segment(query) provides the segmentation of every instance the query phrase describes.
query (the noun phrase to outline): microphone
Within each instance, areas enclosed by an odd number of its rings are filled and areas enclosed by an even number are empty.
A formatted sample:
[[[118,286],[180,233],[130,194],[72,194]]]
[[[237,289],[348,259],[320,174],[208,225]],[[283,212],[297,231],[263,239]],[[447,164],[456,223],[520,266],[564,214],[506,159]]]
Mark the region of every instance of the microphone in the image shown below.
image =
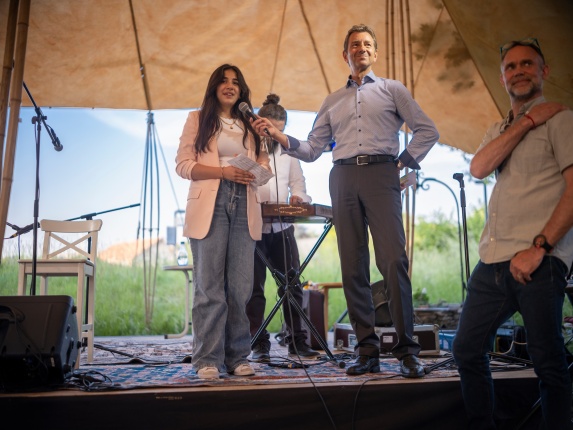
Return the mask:
[[[63,147],[63,146],[60,142],[60,141],[58,137],[54,135],[55,139],[53,141],[54,149],[58,152],[62,151]]]
[[[460,201],[462,208],[466,207],[465,195],[464,188],[464,179],[463,181],[464,175],[461,173],[455,173],[452,178],[458,181],[460,185],[461,201]],[[464,225],[465,223],[465,218],[464,220]],[[467,258],[467,253],[466,256]],[[469,279],[469,274],[468,277]]]
[[[15,230],[20,230],[20,227],[14,224],[12,224],[8,222],[5,223],[10,227]]]
[[[249,118],[256,120],[258,119],[251,110],[246,102],[241,102],[239,105],[239,110],[245,115]],[[266,127],[263,129],[266,134],[270,136],[270,134],[267,128]]]
[[[464,180],[463,182],[464,175],[461,173],[456,173],[453,175],[453,179],[457,180],[460,184],[460,188],[461,186],[463,189],[464,184]]]
[[[61,144],[59,139],[54,131],[51,127],[46,124],[45,125],[52,142],[55,150],[58,152],[62,151],[63,147],[63,145]]]
[[[34,225],[32,222],[32,224],[17,230],[14,234],[7,238],[9,239],[14,238],[21,235],[26,233],[32,230]],[[39,227],[39,222],[38,225]]]

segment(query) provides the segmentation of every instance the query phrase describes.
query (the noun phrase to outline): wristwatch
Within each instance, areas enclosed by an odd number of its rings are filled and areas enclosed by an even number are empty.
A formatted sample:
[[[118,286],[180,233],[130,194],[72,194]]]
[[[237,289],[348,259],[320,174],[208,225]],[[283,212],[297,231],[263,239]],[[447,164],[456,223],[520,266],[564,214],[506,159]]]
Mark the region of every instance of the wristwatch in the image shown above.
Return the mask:
[[[542,234],[538,234],[540,235],[535,236],[533,240],[533,245],[537,248],[543,248],[546,252],[547,254],[551,253],[554,247],[548,243],[546,237]]]
[[[401,170],[406,166],[401,162],[403,161],[398,160],[396,166],[399,170]]]

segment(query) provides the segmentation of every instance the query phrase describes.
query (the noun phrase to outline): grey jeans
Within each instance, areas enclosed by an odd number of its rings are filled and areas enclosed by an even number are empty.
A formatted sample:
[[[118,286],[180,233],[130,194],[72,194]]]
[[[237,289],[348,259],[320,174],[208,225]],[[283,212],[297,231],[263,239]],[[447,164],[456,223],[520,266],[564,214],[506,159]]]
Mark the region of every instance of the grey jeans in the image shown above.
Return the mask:
[[[223,180],[218,190],[213,217],[208,235],[203,239],[190,239],[194,268],[192,313],[193,343],[192,363],[195,370],[210,366],[216,367],[222,372],[227,371],[231,372],[239,365],[247,362],[247,357],[250,353],[250,340],[249,321],[246,314],[246,306],[252,291],[255,242],[250,236],[247,217],[247,186]]]

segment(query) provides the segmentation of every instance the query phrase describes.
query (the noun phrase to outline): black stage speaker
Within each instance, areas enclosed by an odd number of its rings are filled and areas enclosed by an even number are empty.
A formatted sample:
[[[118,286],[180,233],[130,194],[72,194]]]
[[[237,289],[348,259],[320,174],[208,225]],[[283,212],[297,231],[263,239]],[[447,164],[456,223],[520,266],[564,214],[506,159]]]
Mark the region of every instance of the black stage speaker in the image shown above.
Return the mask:
[[[326,341],[326,333],[324,319],[324,294],[316,290],[303,289],[303,300],[301,308],[319,335]],[[314,349],[322,349],[319,343],[311,332],[302,318],[301,319],[302,329],[307,333],[307,342],[310,347]],[[280,332],[275,336],[280,346],[286,346],[285,338],[288,334],[286,323],[283,322]],[[292,307],[292,313],[297,311]]]
[[[314,328],[322,339],[326,341],[325,325],[324,320],[324,295],[320,291],[304,289],[303,292],[303,303],[302,307]],[[302,327],[307,333],[307,343],[314,349],[322,349],[319,343],[303,321],[302,322]]]
[[[0,387],[9,390],[21,388],[27,389],[40,386],[61,384],[72,372],[79,357],[80,340],[78,334],[76,310],[72,296],[0,296]]]

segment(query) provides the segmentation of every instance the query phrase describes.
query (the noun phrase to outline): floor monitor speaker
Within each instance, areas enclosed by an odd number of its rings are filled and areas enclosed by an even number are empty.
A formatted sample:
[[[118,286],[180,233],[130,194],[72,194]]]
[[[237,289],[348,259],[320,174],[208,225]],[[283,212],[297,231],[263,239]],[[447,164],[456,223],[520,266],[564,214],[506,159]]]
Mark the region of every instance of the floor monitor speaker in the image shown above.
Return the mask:
[[[80,340],[78,334],[77,318],[73,298],[69,296],[50,296],[0,296],[0,388],[7,390],[32,388],[39,386],[61,384],[73,371],[79,358]]]

